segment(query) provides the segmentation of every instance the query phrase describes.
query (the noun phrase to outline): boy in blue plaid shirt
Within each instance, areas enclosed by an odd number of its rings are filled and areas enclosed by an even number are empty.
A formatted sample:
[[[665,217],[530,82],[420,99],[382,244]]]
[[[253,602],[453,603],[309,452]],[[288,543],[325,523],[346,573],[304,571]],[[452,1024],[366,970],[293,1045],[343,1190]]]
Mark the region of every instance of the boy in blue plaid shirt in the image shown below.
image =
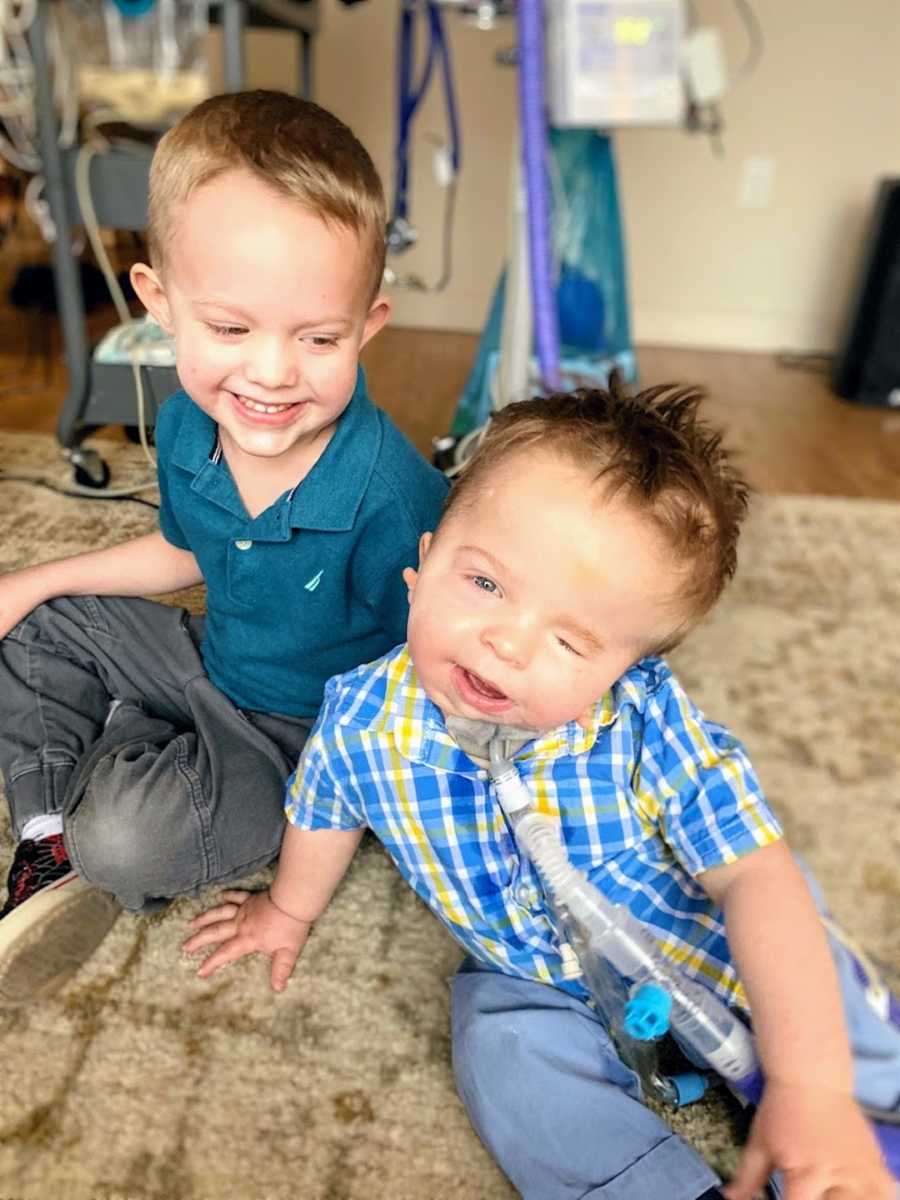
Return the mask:
[[[217,946],[199,970],[204,977],[249,952],[269,955],[273,988],[284,989],[309,932],[348,867],[365,828],[373,829],[409,882],[468,952],[453,985],[454,1062],[459,1089],[477,1131],[522,1194],[535,1200],[721,1197],[717,1176],[640,1101],[639,1081],[615,1053],[568,946],[561,942],[533,867],[521,857],[488,777],[485,746],[472,740],[473,720],[516,736],[515,764],[540,809],[556,818],[570,858],[613,902],[629,906],[676,965],[752,1018],[768,1082],[738,1177],[724,1195],[747,1200],[779,1169],[787,1200],[890,1200],[896,1192],[854,1096],[894,1110],[900,1091],[900,1030],[869,1013],[838,958],[857,1051],[865,1043],[865,1070],[850,1052],[838,976],[811,892],[781,836],[740,743],[693,706],[660,656],[709,611],[735,567],[737,538],[748,495],[713,433],[698,419],[696,391],[658,388],[632,398],[598,389],[510,406],[499,415],[453,491],[436,534],[422,537],[419,570],[405,571],[411,604],[407,645],[330,682],[316,726],[288,787],[286,832],[276,877],[265,893],[225,892],[222,904],[196,918],[187,951]]]

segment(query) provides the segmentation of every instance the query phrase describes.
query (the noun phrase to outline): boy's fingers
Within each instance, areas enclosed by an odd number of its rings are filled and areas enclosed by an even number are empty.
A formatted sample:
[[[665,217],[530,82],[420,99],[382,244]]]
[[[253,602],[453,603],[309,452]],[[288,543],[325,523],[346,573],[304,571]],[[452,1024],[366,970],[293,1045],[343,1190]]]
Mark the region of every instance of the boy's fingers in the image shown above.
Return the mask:
[[[297,960],[297,955],[289,949],[276,950],[272,957],[270,979],[273,990],[282,991],[290,978]]]
[[[756,1194],[763,1189],[770,1173],[771,1165],[769,1155],[751,1141],[744,1150],[736,1177],[732,1181],[723,1191],[727,1200],[753,1200]]]
[[[209,922],[195,934],[188,937],[186,942],[181,942],[181,948],[189,954],[194,950],[202,950],[204,946],[215,946],[219,943],[232,941],[239,935],[240,927],[239,921],[233,917],[229,920],[216,920],[216,922]]]
[[[220,893],[220,898],[227,903],[237,904],[239,906],[243,904],[253,893],[244,890],[230,889]]]
[[[220,921],[215,924],[201,930],[182,943],[182,949],[190,953],[210,945],[215,945],[235,938],[238,929],[236,921]]]
[[[193,918],[188,923],[190,928],[200,928],[235,916],[235,905],[233,901],[204,911]]]
[[[196,972],[197,977],[201,979],[205,979],[209,977],[222,967],[226,965],[231,960],[225,959],[219,959],[218,954],[214,953],[206,959]]]
[[[784,1195],[786,1200],[819,1200],[823,1197],[843,1197],[847,1194],[841,1189],[832,1190],[829,1186],[829,1179],[816,1170],[786,1176]]]
[[[254,948],[233,937],[207,957],[197,972],[198,977],[205,978],[214,973],[221,968],[246,956],[255,952]]]

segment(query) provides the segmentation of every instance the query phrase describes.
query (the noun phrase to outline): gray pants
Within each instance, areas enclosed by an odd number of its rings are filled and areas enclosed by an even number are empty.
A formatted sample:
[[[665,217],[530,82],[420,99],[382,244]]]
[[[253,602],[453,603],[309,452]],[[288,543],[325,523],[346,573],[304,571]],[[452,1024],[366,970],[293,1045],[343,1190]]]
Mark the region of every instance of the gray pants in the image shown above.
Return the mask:
[[[239,878],[276,858],[282,837],[284,784],[308,737],[313,719],[240,710],[208,680],[199,652],[204,622],[182,610],[139,598],[61,598],[40,606],[0,642],[0,762],[16,838],[30,817],[51,813],[62,814],[66,847],[75,870],[132,911],[151,910],[174,897]]]

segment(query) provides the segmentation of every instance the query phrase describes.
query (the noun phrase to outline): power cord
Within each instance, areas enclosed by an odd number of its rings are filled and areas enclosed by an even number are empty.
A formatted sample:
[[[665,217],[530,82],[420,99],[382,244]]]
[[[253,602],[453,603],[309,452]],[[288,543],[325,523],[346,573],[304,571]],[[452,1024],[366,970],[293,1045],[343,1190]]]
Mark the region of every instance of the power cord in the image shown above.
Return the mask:
[[[68,498],[117,502],[128,501],[159,510],[159,505],[135,494],[138,490],[149,490],[150,484],[142,485],[132,489],[99,490],[71,484],[66,489],[39,477],[7,472],[0,468],[0,483],[19,483],[44,489]]]
[[[755,70],[763,56],[765,48],[765,38],[761,24],[750,0],[732,0],[744,25],[748,40],[748,47],[746,56],[743,62],[734,74],[731,81],[732,86],[746,78]]]

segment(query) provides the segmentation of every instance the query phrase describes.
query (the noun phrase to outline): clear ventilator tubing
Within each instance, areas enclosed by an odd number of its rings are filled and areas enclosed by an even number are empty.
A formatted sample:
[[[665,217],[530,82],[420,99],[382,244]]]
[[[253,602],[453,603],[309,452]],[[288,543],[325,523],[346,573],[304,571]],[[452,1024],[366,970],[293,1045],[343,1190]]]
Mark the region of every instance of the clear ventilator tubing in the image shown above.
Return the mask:
[[[718,1073],[738,1097],[755,1106],[761,1101],[764,1082],[751,1032],[714,994],[670,964],[651,935],[626,907],[613,904],[570,862],[553,820],[534,810],[528,790],[512,764],[491,744],[491,773],[499,801],[522,852],[533,863],[542,879],[550,907],[578,956],[584,979],[625,1062],[637,1071],[648,1090],[675,1104],[697,1098],[703,1090],[685,1094],[681,1082],[689,1076],[663,1078],[656,1069],[652,1040],[643,1042],[628,1030],[627,1009],[637,990],[665,992],[665,1027],[656,1021],[650,1005],[649,1038],[659,1036],[669,1027],[688,1055]],[[875,1119],[874,1130],[888,1169],[900,1181],[900,1126]],[[631,981],[631,989],[625,987],[623,980]]]
[[[560,913],[581,965],[587,986],[592,990],[599,984],[600,994],[594,996],[605,1017],[615,1025],[627,1026],[618,1013],[608,1011],[615,998],[610,993],[607,964],[635,987],[652,984],[663,990],[672,1001],[667,1020],[676,1038],[691,1057],[708,1065],[747,1100],[757,1103],[761,1092],[761,1078],[753,1038],[748,1028],[707,987],[687,978],[668,962],[656,941],[625,906],[613,904],[569,860],[553,820],[533,810],[528,790],[512,765],[492,762],[494,783],[501,805],[511,822],[518,845],[538,870],[554,909]]]

